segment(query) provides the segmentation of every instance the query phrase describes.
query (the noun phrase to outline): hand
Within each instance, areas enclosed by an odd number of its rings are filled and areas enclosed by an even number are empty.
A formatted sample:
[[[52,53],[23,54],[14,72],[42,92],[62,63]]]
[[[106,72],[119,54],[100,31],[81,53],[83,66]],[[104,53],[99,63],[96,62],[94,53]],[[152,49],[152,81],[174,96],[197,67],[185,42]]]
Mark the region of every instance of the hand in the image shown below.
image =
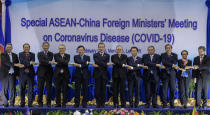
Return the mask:
[[[187,70],[185,69],[180,68],[181,71],[184,72]]]
[[[67,64],[72,65],[74,66],[75,63],[68,62],[70,63]]]
[[[128,65],[128,67],[126,67],[130,70],[133,70],[133,67]]]
[[[37,65],[40,64],[32,61],[31,61],[30,64],[33,65]]]
[[[57,65],[57,62],[53,62],[54,65]]]
[[[81,64],[74,63],[73,65],[77,67],[81,67]]]
[[[88,62],[88,64],[93,65],[95,63],[91,62]]]
[[[24,68],[24,65],[23,64],[19,64],[18,68],[19,67],[20,68]]]
[[[198,69],[199,68],[196,64],[195,66],[194,64],[193,69]]]
[[[96,64],[93,64],[94,67],[100,67]]]
[[[174,64],[171,66],[175,69],[178,69],[178,66]]]
[[[144,66],[141,68],[145,69],[148,69],[148,66]]]
[[[21,68],[25,67],[23,66],[25,65],[21,64],[17,63],[19,64],[14,64],[14,66]]]
[[[108,62],[107,65],[110,66],[114,64],[112,62]]]
[[[160,68],[162,66],[160,64],[156,64],[156,66]]]
[[[49,61],[49,64],[53,65],[55,63],[53,61]]]
[[[162,69],[165,69],[165,66],[163,65],[159,67]]]

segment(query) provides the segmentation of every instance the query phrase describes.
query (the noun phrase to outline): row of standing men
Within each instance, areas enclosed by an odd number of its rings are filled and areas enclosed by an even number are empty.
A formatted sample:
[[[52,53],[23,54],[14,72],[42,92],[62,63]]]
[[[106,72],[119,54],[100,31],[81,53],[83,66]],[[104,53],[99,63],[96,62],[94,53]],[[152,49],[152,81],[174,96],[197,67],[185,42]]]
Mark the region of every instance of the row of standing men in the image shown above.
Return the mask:
[[[83,95],[82,106],[87,108],[88,96],[88,86],[90,75],[88,68],[89,65],[94,65],[94,71],[93,76],[95,79],[95,89],[96,107],[104,107],[105,103],[106,89],[106,85],[108,77],[108,73],[107,66],[113,66],[112,75],[113,97],[114,107],[119,107],[118,96],[118,92],[120,92],[121,107],[126,107],[125,90],[125,81],[128,80],[129,107],[138,107],[140,99],[140,82],[143,78],[146,97],[146,102],[145,107],[148,108],[152,98],[152,105],[154,108],[158,108],[157,101],[157,91],[160,80],[163,82],[163,95],[162,100],[163,108],[167,107],[168,86],[170,89],[170,107],[174,108],[176,78],[178,78],[178,82],[180,91],[180,98],[184,108],[188,107],[187,105],[189,82],[192,77],[196,83],[196,107],[199,107],[207,108],[207,99],[209,80],[209,68],[210,58],[205,53],[205,47],[201,46],[198,49],[199,56],[195,57],[193,62],[187,58],[188,51],[184,50],[181,53],[182,59],[178,60],[177,54],[172,52],[172,45],[168,44],[165,45],[165,52],[160,55],[156,54],[154,46],[148,46],[148,54],[144,54],[141,59],[138,55],[138,48],[134,46],[131,49],[131,56],[129,57],[123,53],[123,48],[120,44],[116,48],[116,54],[111,56],[111,61],[109,63],[110,55],[104,52],[105,48],[105,43],[98,43],[98,52],[92,55],[95,63],[90,62],[90,57],[84,54],[85,48],[83,45],[77,47],[78,55],[74,55],[74,63],[69,62],[70,60],[70,55],[65,52],[66,48],[65,45],[59,45],[59,53],[54,54],[49,51],[50,44],[47,42],[42,43],[43,51],[38,53],[39,64],[35,62],[35,54],[30,51],[30,46],[27,42],[23,46],[23,52],[19,53],[19,59],[16,53],[12,53],[12,44],[6,44],[6,52],[1,55],[0,73],[3,104],[5,107],[9,107],[8,100],[8,88],[10,92],[10,105],[14,107],[15,97],[16,76],[19,76],[20,84],[20,92],[21,100],[20,107],[25,107],[25,98],[26,84],[28,84],[28,106],[32,108],[33,96],[33,89],[35,72],[33,65],[39,65],[37,70],[38,82],[38,103],[40,107],[44,105],[42,100],[44,85],[46,82],[47,96],[47,106],[50,107],[51,103],[52,76],[54,76],[56,93],[56,107],[66,107],[68,95],[68,87],[70,76],[68,65],[77,66],[74,74],[75,80],[75,108],[79,107],[80,103],[80,91],[82,86]],[[200,106],[201,98],[203,92],[203,104]],[[63,93],[62,104],[61,101],[61,91]],[[56,65],[53,72],[52,65]],[[133,99],[133,94],[135,94],[135,102]],[[141,74],[141,68],[143,68],[143,74]],[[191,69],[193,70],[191,75]]]

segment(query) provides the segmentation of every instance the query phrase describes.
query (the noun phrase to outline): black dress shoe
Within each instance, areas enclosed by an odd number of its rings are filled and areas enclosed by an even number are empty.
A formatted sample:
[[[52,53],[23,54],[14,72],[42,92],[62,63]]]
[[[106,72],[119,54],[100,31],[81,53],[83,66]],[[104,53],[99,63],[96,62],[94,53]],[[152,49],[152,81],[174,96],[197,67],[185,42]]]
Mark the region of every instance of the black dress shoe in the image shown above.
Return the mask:
[[[100,108],[100,105],[98,104],[97,103],[96,108]]]
[[[149,108],[151,106],[149,104],[145,104],[144,106],[145,108]]]
[[[104,108],[104,104],[103,104],[99,107]]]
[[[38,107],[43,107],[43,104],[39,104]]]
[[[157,105],[152,105],[153,108],[159,108],[159,106]]]
[[[23,104],[21,104],[20,107],[25,107],[25,105]]]
[[[121,107],[122,108],[126,108],[126,104],[122,104]]]
[[[136,104],[133,106],[136,108],[138,108],[138,105]]]
[[[78,104],[74,104],[74,108],[78,108],[80,106]]]
[[[51,104],[47,104],[47,107],[51,107]]]
[[[167,105],[165,104],[163,104],[163,108],[167,108]]]
[[[170,108],[175,108],[175,106],[174,105],[170,105]]]
[[[87,105],[85,104],[82,105],[83,108],[87,108]]]
[[[66,104],[62,104],[62,107],[65,108],[66,106]]]
[[[10,106],[7,104],[2,105],[5,107],[6,107]]]
[[[10,104],[11,107],[14,107],[14,104]]]
[[[187,107],[186,103],[183,107],[185,110]]]
[[[29,104],[28,107],[33,107],[32,104]]]
[[[114,104],[114,108],[119,108],[118,104]]]
[[[60,104],[56,104],[55,108],[56,107],[61,107],[61,105]]]

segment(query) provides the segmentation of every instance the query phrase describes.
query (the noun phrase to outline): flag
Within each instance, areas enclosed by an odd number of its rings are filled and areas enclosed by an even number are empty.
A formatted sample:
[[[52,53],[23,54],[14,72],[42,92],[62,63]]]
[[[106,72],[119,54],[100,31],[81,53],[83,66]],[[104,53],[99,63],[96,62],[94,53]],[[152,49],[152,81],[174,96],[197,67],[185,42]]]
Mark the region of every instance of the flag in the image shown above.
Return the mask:
[[[0,20],[0,67],[1,65],[1,53],[5,52],[4,51],[5,42],[4,39],[2,29],[1,18]]]
[[[194,107],[192,114],[193,115],[199,115],[198,110],[197,112],[196,107]]]
[[[6,7],[5,18],[5,46],[7,43],[11,43],[11,24],[9,11],[9,7],[11,4],[11,0],[6,0],[5,3]]]

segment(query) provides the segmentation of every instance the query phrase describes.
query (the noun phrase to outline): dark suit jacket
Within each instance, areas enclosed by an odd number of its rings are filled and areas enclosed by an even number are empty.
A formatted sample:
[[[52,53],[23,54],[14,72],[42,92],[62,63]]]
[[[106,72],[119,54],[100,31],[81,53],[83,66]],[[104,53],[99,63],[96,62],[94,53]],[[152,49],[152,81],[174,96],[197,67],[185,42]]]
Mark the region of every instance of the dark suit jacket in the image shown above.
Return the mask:
[[[123,54],[121,54],[120,59],[118,55],[119,54],[115,54],[111,56],[111,60],[114,64],[113,66],[112,77],[115,78],[121,77],[122,78],[126,78],[126,73],[127,75],[126,68],[124,67],[122,67],[124,63],[125,66],[127,64],[126,60],[127,62],[127,55]]]
[[[10,57],[9,57],[8,53],[4,52],[6,53],[1,54],[2,66],[2,70],[4,71],[1,71],[6,73],[0,73],[1,74],[6,75],[1,77],[7,77],[5,76],[9,73],[10,67],[13,67],[14,71],[14,75],[17,76],[19,76],[19,68],[14,66],[14,64],[19,63],[18,57],[17,54],[13,53],[12,54],[12,58],[13,62],[10,61]]]
[[[156,68],[156,64],[160,64],[161,63],[161,59],[160,55],[156,54],[153,55],[152,62],[149,54],[144,54],[143,57],[143,59],[142,59],[145,66],[148,66],[148,69],[144,69],[143,72],[143,76],[144,80],[148,80],[149,78],[149,76],[152,70],[154,77],[154,78],[158,80],[159,78],[160,70],[157,66]]]
[[[186,66],[192,66],[192,61],[190,60],[188,60],[188,62],[185,66],[182,60],[181,58],[179,61],[178,59],[178,65],[179,67],[184,69]],[[177,74],[177,76],[180,80],[182,72],[180,69]],[[189,69],[185,71],[187,72],[189,76],[187,77],[191,77],[191,69]]]
[[[23,76],[21,75],[26,74],[25,69],[28,68],[29,70],[28,76],[29,75],[32,77],[36,76],[35,75],[35,73],[33,65],[30,64],[31,61],[35,61],[35,54],[31,52],[29,52],[29,57],[30,58],[26,59],[26,55],[25,52],[20,52],[19,55],[19,59],[20,63],[24,65],[24,68],[20,68],[20,76]]]
[[[100,52],[96,53],[93,55],[93,57],[95,64],[97,64],[99,67],[94,68],[94,75],[93,73],[94,78],[99,78],[101,75],[103,79],[107,79],[109,75],[108,72],[107,68],[107,64],[109,61],[110,55],[106,53],[105,52],[103,56],[100,55],[102,54],[98,53]]]
[[[68,62],[70,61],[70,55],[65,53],[63,59],[60,53],[58,53],[54,55],[54,59],[56,63],[57,61],[56,67],[55,65],[54,76],[55,78],[59,78],[60,77],[59,74],[62,68],[64,71],[65,76],[67,79],[70,78],[70,74],[68,66]]]
[[[53,75],[53,71],[52,66],[53,65],[49,64],[50,63],[48,62],[53,60],[53,53],[49,51],[48,52],[46,56],[44,53],[44,51],[42,51],[38,53],[39,66],[37,72],[38,77],[45,77],[46,73],[50,73],[49,74],[51,77]]]
[[[166,53],[162,53],[161,56],[161,61],[162,63],[165,67],[166,68],[161,70],[162,74],[164,73],[168,73],[168,74],[172,71],[170,70],[175,70],[176,73],[177,69],[176,71],[172,66],[174,63],[176,66],[178,59],[178,58],[177,54],[176,54],[172,52],[170,56]],[[165,76],[161,75],[162,80],[163,79],[167,79],[166,78],[162,78]]]
[[[206,55],[203,57],[202,65],[201,63],[200,65],[200,56],[195,57],[194,60],[193,65],[198,65],[199,67],[199,69],[193,70],[193,73],[192,74],[194,78],[196,77],[197,78],[201,77],[201,74],[209,74],[209,68],[210,62],[209,64],[210,60],[210,57]]]
[[[134,77],[137,78],[141,78],[141,72],[140,67],[137,67],[137,64],[142,64],[142,59],[141,58],[137,56],[136,60],[137,59],[134,63],[134,60],[132,56],[130,56],[129,58],[128,56],[127,63],[127,64],[133,67],[133,70],[128,70],[128,80],[134,80],[133,76]]]
[[[76,67],[76,69],[74,75],[76,79],[79,78],[81,78],[81,76],[85,79],[89,79],[90,77],[90,71],[88,70],[88,66],[90,66],[86,63],[89,62],[90,62],[90,56],[84,55],[82,60],[80,55],[75,55],[74,58],[74,62],[78,64],[81,64],[81,67]]]

